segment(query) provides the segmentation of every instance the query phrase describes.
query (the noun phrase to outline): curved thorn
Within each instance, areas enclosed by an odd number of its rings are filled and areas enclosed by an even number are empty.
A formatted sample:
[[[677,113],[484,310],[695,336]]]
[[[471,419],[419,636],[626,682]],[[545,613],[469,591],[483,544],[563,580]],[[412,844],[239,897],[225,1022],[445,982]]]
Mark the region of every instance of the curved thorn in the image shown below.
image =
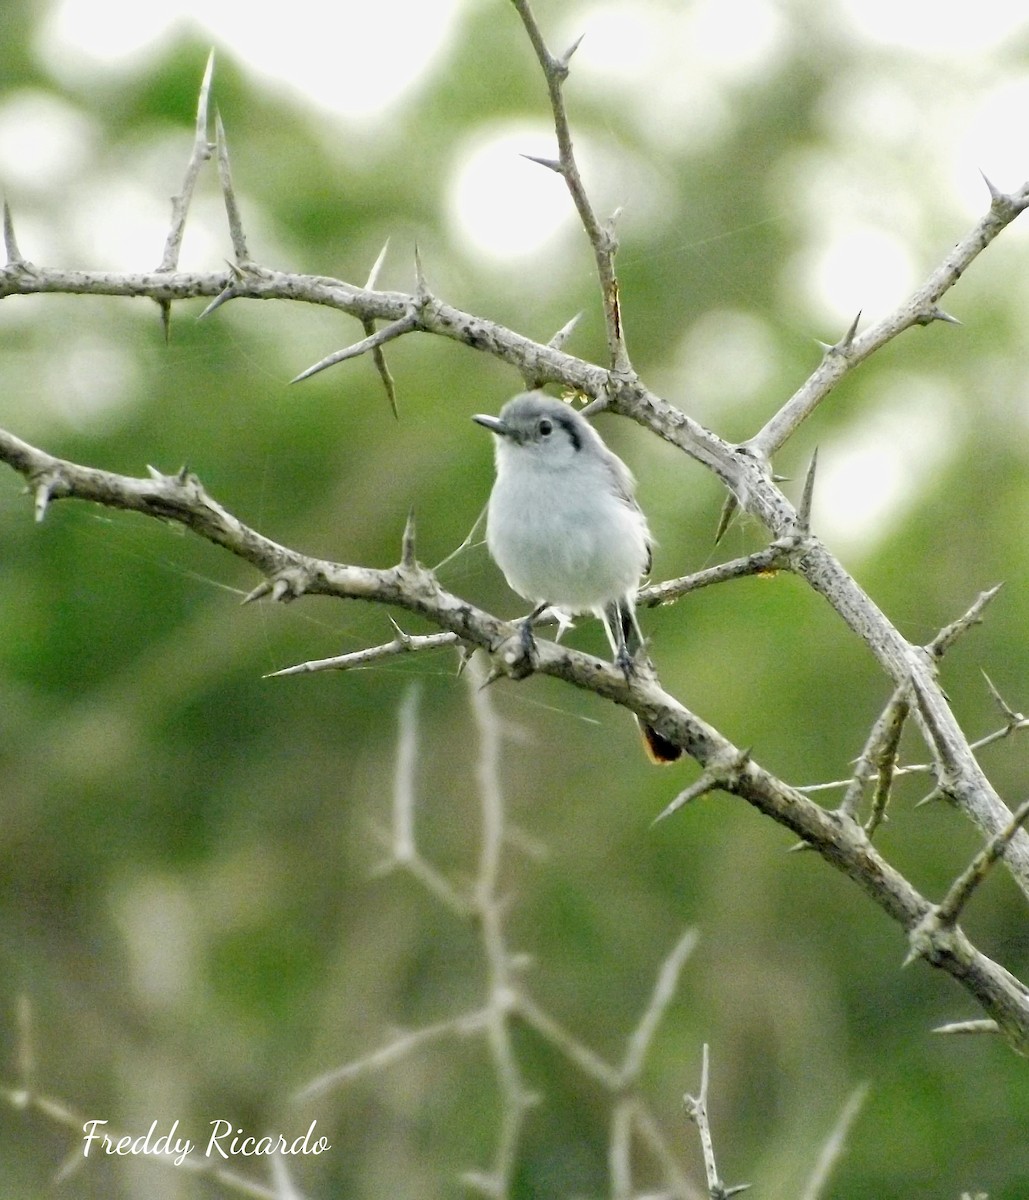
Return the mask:
[[[219,175],[233,249],[237,263],[244,263],[250,260],[239,207],[236,199],[232,177],[226,136],[220,113],[216,109],[215,120],[215,138],[217,153]]]
[[[730,527],[739,507],[738,502],[734,496],[730,494],[723,505],[714,537],[714,544],[718,545],[724,535]]]
[[[388,236],[372,267],[365,285],[365,290],[374,290],[380,272],[386,257],[390,243],[390,239]]]
[[[991,180],[981,168],[980,174],[988,189],[992,204],[1003,200],[1003,193],[995,186]]]
[[[934,305],[929,314],[929,322],[938,321],[955,325],[961,326],[963,322],[951,314]]]
[[[414,313],[409,313],[398,320],[373,332],[360,341],[331,354],[295,376],[290,382],[295,383],[302,381],[337,363],[359,356],[413,330],[416,326],[416,317]]]
[[[832,349],[838,353],[844,353],[849,350],[853,343],[862,314],[862,310],[858,310],[849,328],[843,337]]]
[[[165,343],[170,343],[171,333],[171,300],[163,299],[156,302],[159,308],[162,331]]]
[[[231,283],[221,291],[204,309],[196,318],[199,321],[208,317],[224,304],[236,296],[235,284]]]
[[[577,38],[565,52],[558,61],[561,67],[567,70],[570,61],[581,44],[585,36],[585,32]]]
[[[13,218],[11,208],[6,196],[3,202],[3,233],[8,265],[14,265],[21,264],[25,261],[20,251],[17,243],[13,225]]]
[[[810,522],[813,498],[813,492],[817,467],[818,451],[817,446],[813,453],[805,479],[798,516],[799,522],[802,530],[805,534],[810,532]]]
[[[416,528],[415,513],[413,505],[409,511],[402,537],[401,565],[406,569],[413,570],[417,567],[416,550]]]
[[[209,100],[215,62],[215,50],[213,46],[209,52],[199,93],[195,128],[198,141],[207,136]]]
[[[563,165],[559,160],[523,153],[519,155],[527,160],[543,167],[560,175],[565,175],[565,169]]]
[[[552,337],[547,344],[550,348],[558,350],[562,349],[580,321],[583,315],[583,310],[576,314],[563,326]]]
[[[261,599],[272,591],[272,584],[270,580],[264,579],[251,591],[244,596],[240,603],[241,605],[246,605],[257,601]]]
[[[34,498],[34,518],[37,523],[41,523],[45,518],[53,493],[55,481],[51,478],[42,478],[36,486]]]
[[[419,303],[423,303],[431,296],[431,292],[428,286],[424,270],[419,247],[415,242],[414,251],[415,272],[416,284],[416,293]]]

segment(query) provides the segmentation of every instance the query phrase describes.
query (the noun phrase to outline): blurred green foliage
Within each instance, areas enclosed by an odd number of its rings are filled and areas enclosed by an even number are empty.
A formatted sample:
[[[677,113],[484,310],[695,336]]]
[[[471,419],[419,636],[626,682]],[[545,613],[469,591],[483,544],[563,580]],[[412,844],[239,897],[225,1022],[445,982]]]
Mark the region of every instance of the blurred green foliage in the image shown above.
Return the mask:
[[[302,1105],[290,1098],[311,1079],[391,1039],[479,1004],[485,969],[475,932],[404,874],[376,875],[391,805],[399,702],[419,688],[418,833],[427,856],[456,883],[470,878],[477,856],[476,737],[466,689],[450,656],[401,658],[359,673],[266,681],[268,671],[390,639],[384,613],[356,604],[237,605],[257,580],[241,563],[177,530],[139,517],[60,502],[36,528],[18,477],[0,477],[0,766],[0,1059],[3,1079],[16,1083],[16,997],[31,999],[40,1088],[131,1132],[176,1119],[199,1135],[218,1117],[259,1132],[320,1124],[332,1153],[289,1164],[307,1196],[456,1196],[460,1172],[489,1166],[498,1132],[496,1086],[482,1042],[446,1041]],[[698,1183],[700,1159],[679,1101],[698,1084],[701,1043],[712,1045],[714,1130],[723,1174],[769,1197],[796,1196],[849,1092],[866,1081],[870,1094],[826,1195],[1021,1198],[1029,1172],[1027,1069],[997,1042],[932,1038],[933,1024],[977,1015],[965,994],[921,964],[901,972],[904,938],[851,884],[737,801],[712,795],[654,830],[649,822],[694,773],[649,768],[624,713],[540,679],[491,690],[510,733],[502,760],[509,818],[541,855],[510,846],[505,870],[510,944],[534,957],[528,986],[541,1005],[608,1060],[619,1061],[664,956],[687,925],[701,934],[649,1061],[645,1086]],[[490,446],[467,417],[497,408],[521,380],[488,357],[419,336],[389,347],[401,408],[394,422],[370,360],[359,359],[289,388],[296,372],[363,333],[336,313],[236,301],[200,324],[201,301],[176,307],[167,346],[150,303],[53,297],[9,298],[0,307],[1,424],[60,456],[130,474],[189,465],[223,504],[269,536],[306,552],[372,566],[395,562],[407,509],[417,509],[422,561],[438,563],[465,538],[491,486]],[[629,161],[660,194],[659,214],[625,220],[620,266],[630,347],[643,378],[728,438],[753,432],[792,391],[847,322],[816,309],[805,264],[832,217],[805,171],[830,161],[850,193],[897,217],[917,272],[929,270],[972,222],[922,143],[834,125],[827,115],[843,87],[886,80],[933,131],[952,109],[1029,70],[1025,36],[946,60],[848,35],[841,7],[781,5],[776,53],[744,74],[710,79],[724,114],[717,136],[693,139],[644,116],[652,80],[573,71],[567,90],[574,130],[601,198],[635,185],[604,170]],[[229,45],[219,47],[214,87],[255,260],[362,282],[385,237],[393,239],[380,286],[410,289],[416,240],[434,290],[450,301],[545,340],[580,307],[587,314],[569,349],[599,361],[604,341],[588,251],[575,228],[525,263],[489,262],[448,215],[449,189],[466,138],[515,118],[547,126],[545,92],[518,21],[504,2],[467,4],[445,53],[408,99],[367,128],[336,120],[250,71]],[[911,331],[848,379],[783,454],[782,473],[800,476],[816,443],[827,472],[862,435],[882,400],[917,382],[943,443],[926,474],[918,424],[872,445],[910,470],[913,489],[840,553],[905,635],[926,642],[989,584],[1007,582],[984,624],[949,654],[942,674],[964,727],[976,738],[1001,725],[980,670],[1019,708],[1029,674],[1026,233],[1012,229],[946,301],[965,324]],[[794,783],[843,778],[890,689],[864,649],[798,581],[778,576],[715,588],[645,618],[664,685]],[[30,94],[55,97],[91,131],[78,165],[58,180],[8,186],[23,253],[44,265],[106,264],[124,248],[90,243],[87,215],[106,185],[129,179],[161,206],[185,164],[207,44],[193,27],[137,68],[59,82],[35,51],[48,6],[6,4],[0,110]],[[523,1068],[542,1101],[529,1117],[518,1174],[518,1196],[606,1195],[606,1099],[528,1031],[517,1039]],[[761,544],[761,530],[737,525],[718,551],[710,543],[722,497],[714,481],[637,430],[603,417],[603,433],[633,465],[660,544],[655,573],[675,576]],[[978,846],[974,832],[945,805],[913,808],[928,786],[914,776],[900,785],[879,846],[929,897],[937,897]],[[0,1106],[5,1196],[40,1197],[76,1138],[35,1115]],[[1018,975],[1029,971],[1025,901],[999,870],[966,913],[969,935]],[[216,1196],[220,1189],[148,1163],[90,1163],[62,1183],[61,1196]],[[735,397],[719,389],[732,349],[706,343],[711,310],[744,314],[768,341],[760,378]],[[478,545],[442,569],[446,586],[505,615],[519,607]],[[1012,803],[1025,798],[1025,746],[1013,738],[983,752],[984,767]],[[190,226],[229,256],[213,170],[203,175]],[[815,516],[831,523],[859,495],[820,493]],[[545,29],[567,29],[568,13],[556,2],[538,5]],[[659,31],[679,7],[667,0],[640,13]],[[599,650],[588,620],[572,637]],[[885,485],[872,456],[867,495]]]

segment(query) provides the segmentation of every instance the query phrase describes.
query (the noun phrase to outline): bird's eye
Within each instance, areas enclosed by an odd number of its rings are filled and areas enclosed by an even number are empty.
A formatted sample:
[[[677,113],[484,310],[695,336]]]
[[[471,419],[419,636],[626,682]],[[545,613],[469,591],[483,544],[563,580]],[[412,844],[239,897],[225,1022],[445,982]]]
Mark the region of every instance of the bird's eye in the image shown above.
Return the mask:
[[[547,418],[543,418],[539,421],[538,428],[539,432],[542,437],[548,437],[553,430],[553,424],[551,420]]]

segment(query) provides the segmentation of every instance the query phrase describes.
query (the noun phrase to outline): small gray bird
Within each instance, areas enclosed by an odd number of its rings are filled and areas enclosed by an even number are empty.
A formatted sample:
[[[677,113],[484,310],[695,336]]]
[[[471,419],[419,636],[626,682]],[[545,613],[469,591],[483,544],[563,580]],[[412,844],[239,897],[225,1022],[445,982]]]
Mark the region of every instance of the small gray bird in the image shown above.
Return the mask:
[[[593,612],[603,623],[617,664],[630,675],[644,646],[634,607],[640,578],[650,569],[652,541],[645,517],[635,499],[633,476],[623,461],[610,451],[588,421],[571,407],[537,390],[519,395],[504,405],[498,417],[478,414],[472,419],[494,433],[496,477],[488,505],[486,545],[513,590],[536,607],[521,625],[525,644],[532,646],[531,622],[549,606],[571,614]],[[640,724],[646,748],[653,762],[674,762],[683,752],[654,729]]]

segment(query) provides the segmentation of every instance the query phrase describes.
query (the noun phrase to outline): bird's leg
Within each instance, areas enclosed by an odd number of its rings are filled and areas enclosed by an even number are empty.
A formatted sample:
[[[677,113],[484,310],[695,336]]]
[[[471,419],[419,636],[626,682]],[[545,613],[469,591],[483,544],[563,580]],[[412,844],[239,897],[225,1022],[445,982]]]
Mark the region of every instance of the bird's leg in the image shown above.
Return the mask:
[[[620,668],[628,681],[635,673],[636,667],[635,657],[629,649],[626,633],[623,605],[615,600],[604,607],[601,616],[614,656],[614,664]]]
[[[634,600],[628,600],[623,603],[622,609],[623,625],[623,639],[627,653],[631,655],[634,664],[642,662],[649,665],[649,657],[647,653],[646,643],[638,622]]]

